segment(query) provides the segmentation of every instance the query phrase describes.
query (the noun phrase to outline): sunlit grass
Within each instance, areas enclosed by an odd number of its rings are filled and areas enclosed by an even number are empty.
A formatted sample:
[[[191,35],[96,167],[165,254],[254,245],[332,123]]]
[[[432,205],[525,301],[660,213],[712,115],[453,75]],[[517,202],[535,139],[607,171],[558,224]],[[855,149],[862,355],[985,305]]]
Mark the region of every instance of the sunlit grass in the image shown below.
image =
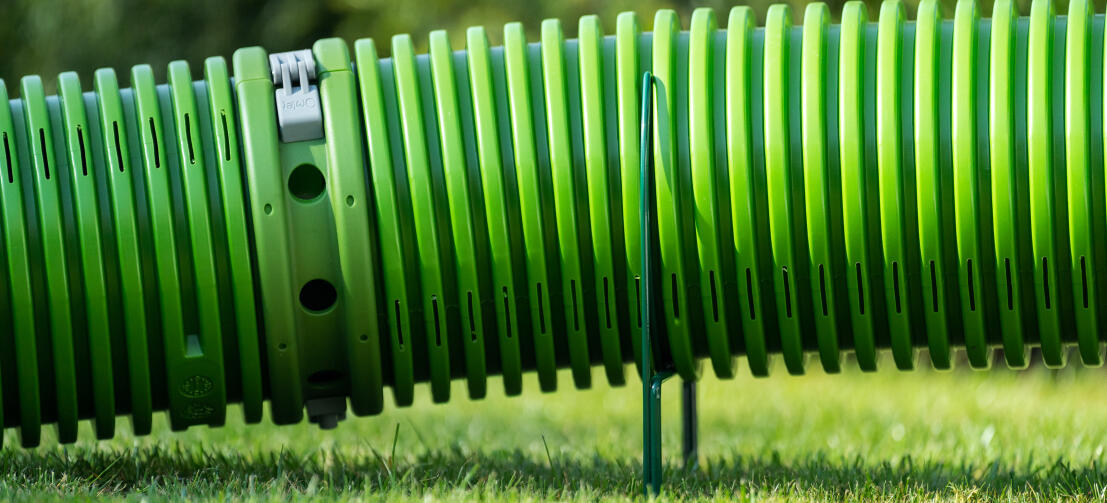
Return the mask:
[[[739,359],[740,377],[727,381],[715,380],[707,367],[700,389],[700,470],[686,473],[680,466],[679,386],[674,381],[665,388],[666,499],[890,500],[979,499],[1020,500],[1103,499],[1107,481],[1103,450],[1107,435],[1106,374],[1100,370],[956,372],[896,372],[890,369],[872,375],[850,370],[841,375],[825,375],[815,363],[807,376],[788,377],[780,367],[770,379],[754,379]],[[455,383],[449,404],[430,404],[428,389],[420,387],[416,405],[367,418],[351,418],[330,432],[308,424],[283,427],[242,424],[239,409],[230,410],[227,426],[172,433],[161,415],[151,437],[132,437],[126,418],[120,421],[116,440],[92,443],[91,427],[82,425],[82,443],[61,447],[50,441],[36,450],[23,451],[14,432],[8,433],[0,460],[0,497],[30,499],[81,496],[286,500],[290,498],[451,500],[624,499],[640,497],[641,393],[635,377],[626,388],[609,388],[597,368],[593,390],[574,390],[569,373],[560,373],[559,392],[540,394],[533,375],[526,381],[523,397],[504,397],[499,381],[491,381],[488,399],[469,401],[462,382]]]

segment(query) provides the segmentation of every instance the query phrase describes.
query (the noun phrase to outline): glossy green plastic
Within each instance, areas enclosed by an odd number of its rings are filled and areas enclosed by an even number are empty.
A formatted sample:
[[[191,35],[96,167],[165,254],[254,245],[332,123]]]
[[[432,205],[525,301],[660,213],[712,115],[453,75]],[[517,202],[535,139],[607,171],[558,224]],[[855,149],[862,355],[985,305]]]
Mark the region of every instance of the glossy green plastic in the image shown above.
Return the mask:
[[[952,368],[954,349],[965,348],[971,367],[986,368],[1001,347],[1009,367],[1026,367],[1035,346],[1048,366],[1061,366],[1074,347],[1085,366],[1102,363],[1105,186],[1103,16],[1086,0],[1072,0],[1064,18],[1045,0],[1033,0],[1025,18],[1006,0],[986,12],[969,0],[944,15],[935,0],[914,8],[887,1],[871,21],[865,3],[768,8],[762,28],[750,8],[696,9],[687,21],[665,9],[649,20],[627,12],[614,22],[585,15],[572,30],[551,19],[530,35],[517,23],[504,26],[501,47],[484,28],[471,28],[459,39],[437,30],[422,41],[398,34],[383,59],[372,40],[321,39],[311,49],[321,137],[282,142],[269,52],[257,46],[236,51],[231,69],[220,57],[205,60],[201,79],[182,61],[167,64],[164,83],[148,64],[122,72],[102,68],[84,83],[74,72],[58,75],[53,97],[39,76],[24,77],[14,100],[2,90],[0,180],[0,421],[31,447],[40,441],[42,424],[56,424],[60,441],[76,441],[81,420],[90,420],[97,439],[115,435],[115,416],[130,415],[134,432],[149,433],[155,411],[166,411],[173,429],[221,424],[238,403],[247,422],[261,421],[265,402],[277,424],[379,414],[389,402],[411,406],[422,382],[436,402],[448,401],[453,380],[464,380],[469,398],[483,398],[500,375],[507,395],[526,393],[525,373],[536,372],[540,391],[556,391],[558,368],[570,369],[574,386],[588,388],[596,377],[623,386],[632,360],[652,386],[667,374],[696,380],[706,359],[716,375],[769,374],[775,353],[793,375],[814,364],[834,373],[853,364],[872,372],[888,353],[895,368]]]

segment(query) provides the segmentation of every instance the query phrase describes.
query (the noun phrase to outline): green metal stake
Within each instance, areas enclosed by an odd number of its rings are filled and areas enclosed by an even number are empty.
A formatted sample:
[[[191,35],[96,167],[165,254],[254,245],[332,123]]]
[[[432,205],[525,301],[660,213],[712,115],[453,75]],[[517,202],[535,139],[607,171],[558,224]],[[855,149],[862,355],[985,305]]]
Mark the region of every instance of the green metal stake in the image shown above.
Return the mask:
[[[640,214],[642,269],[642,289],[640,310],[642,319],[641,341],[642,355],[643,409],[643,430],[644,452],[643,456],[644,488],[646,495],[659,493],[661,480],[660,401],[661,384],[671,373],[654,373],[651,356],[652,306],[652,269],[650,257],[652,182],[653,155],[652,150],[652,111],[653,77],[648,71],[643,74],[640,139]]]
[[[695,470],[698,466],[698,411],[696,395],[696,381],[683,381],[682,386],[682,454],[685,471]]]
[[[643,74],[640,146],[640,214],[642,269],[642,289],[640,310],[642,319],[641,344],[642,351],[643,417],[644,450],[643,454],[644,492],[647,496],[659,494],[663,477],[661,427],[661,394],[663,382],[676,374],[670,369],[656,372],[651,362],[653,295],[652,265],[650,259],[652,223],[653,177],[654,159],[652,145],[652,120],[653,75],[648,71]],[[682,384],[683,458],[685,470],[696,469],[698,462],[698,424],[695,382],[687,381]]]

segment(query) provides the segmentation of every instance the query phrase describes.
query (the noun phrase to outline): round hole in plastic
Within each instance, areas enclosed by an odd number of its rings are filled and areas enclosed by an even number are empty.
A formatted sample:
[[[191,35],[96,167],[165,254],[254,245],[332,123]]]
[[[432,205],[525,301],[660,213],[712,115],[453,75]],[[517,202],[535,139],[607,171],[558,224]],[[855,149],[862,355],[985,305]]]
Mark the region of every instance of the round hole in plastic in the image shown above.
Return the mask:
[[[299,298],[301,304],[306,310],[317,313],[325,311],[334,305],[337,300],[337,292],[334,286],[329,282],[323,279],[315,279],[308,282],[301,288]]]
[[[302,164],[293,169],[288,180],[288,185],[289,191],[295,199],[301,202],[311,202],[319,198],[325,189],[326,185],[325,179],[321,171],[315,166],[311,164]]]

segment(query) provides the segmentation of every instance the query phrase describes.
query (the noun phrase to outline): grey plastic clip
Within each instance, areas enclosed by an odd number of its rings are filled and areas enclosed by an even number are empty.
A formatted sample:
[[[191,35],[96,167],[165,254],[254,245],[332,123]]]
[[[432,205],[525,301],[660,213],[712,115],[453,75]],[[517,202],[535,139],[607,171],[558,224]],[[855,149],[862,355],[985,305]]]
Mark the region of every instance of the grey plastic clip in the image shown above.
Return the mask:
[[[312,82],[316,79],[316,70],[314,57],[311,50],[301,50],[269,54],[269,60],[273,82],[276,87],[275,96],[278,123],[281,140],[287,143],[323,138],[322,112],[318,89]]]
[[[317,424],[322,429],[327,430],[335,428],[339,421],[346,419],[346,399],[343,397],[328,397],[326,398],[318,398],[307,400],[305,404],[310,422]]]

